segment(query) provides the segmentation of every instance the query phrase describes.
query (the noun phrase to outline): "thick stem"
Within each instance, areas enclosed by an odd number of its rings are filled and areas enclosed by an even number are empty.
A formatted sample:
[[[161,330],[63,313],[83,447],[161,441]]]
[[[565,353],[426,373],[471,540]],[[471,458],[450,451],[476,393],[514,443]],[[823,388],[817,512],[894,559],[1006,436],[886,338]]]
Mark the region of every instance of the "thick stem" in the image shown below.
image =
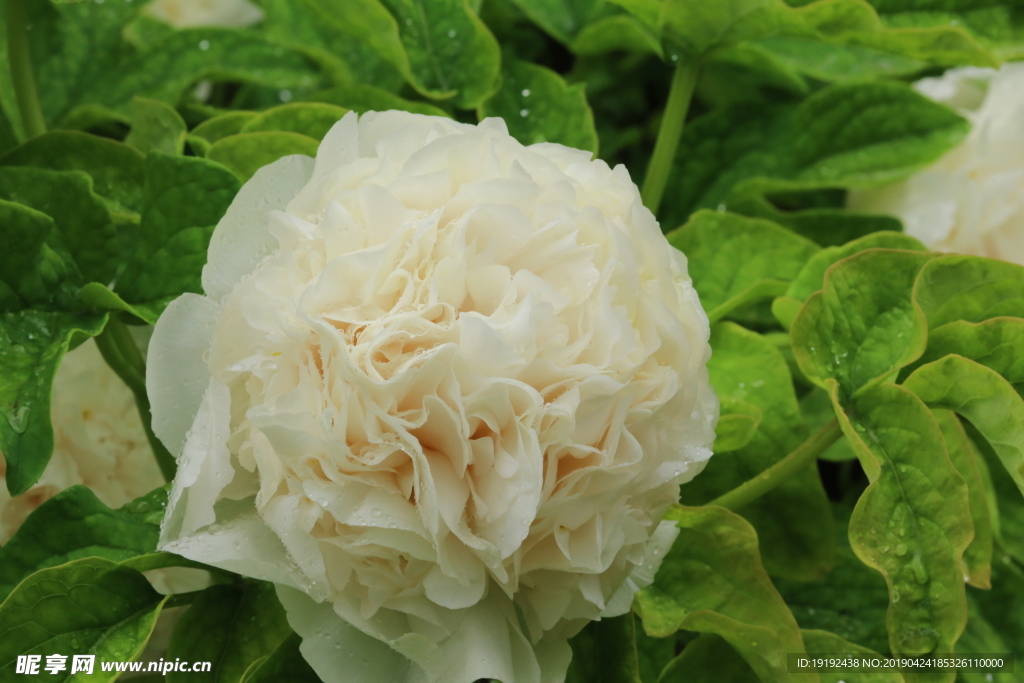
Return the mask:
[[[833,419],[793,451],[752,479],[710,502],[708,505],[720,506],[733,510],[737,510],[750,503],[775,488],[818,457],[843,435],[837,420]]]
[[[697,79],[699,65],[695,62],[679,63],[674,73],[665,110],[663,114],[654,150],[648,167],[641,194],[644,203],[653,213],[657,214],[674,160]]]
[[[96,338],[96,342],[105,360],[132,391],[134,395],[144,430],[162,474],[167,481],[172,480],[176,472],[176,461],[153,432],[151,411],[145,384],[145,365],[141,354],[126,326],[115,317],[111,316],[103,332]]]
[[[46,125],[39,100],[31,61],[28,31],[28,17],[26,9],[26,0],[5,0],[5,16],[8,56],[12,80],[26,139],[31,139],[46,133]]]

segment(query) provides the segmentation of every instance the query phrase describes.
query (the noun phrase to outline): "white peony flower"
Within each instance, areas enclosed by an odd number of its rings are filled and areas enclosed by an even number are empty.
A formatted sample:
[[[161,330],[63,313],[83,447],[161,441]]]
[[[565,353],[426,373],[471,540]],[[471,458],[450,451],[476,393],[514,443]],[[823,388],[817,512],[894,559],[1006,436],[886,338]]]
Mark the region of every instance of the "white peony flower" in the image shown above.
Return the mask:
[[[984,256],[1024,264],[1024,125],[1024,63],[1010,63],[997,70],[968,67],[950,70],[941,77],[924,79],[915,85],[918,91],[934,100],[949,105],[971,121],[972,129],[966,140],[932,166],[904,181],[877,189],[851,192],[847,206],[856,210],[897,215],[903,221],[906,231],[934,250]]]
[[[634,591],[650,581],[675,528],[658,522],[678,496],[678,485],[699,473],[709,455],[718,408],[706,371],[709,325],[686,272],[686,258],[668,245],[624,168],[611,169],[587,153],[548,143],[523,147],[496,118],[476,126],[401,112],[347,114],[326,136],[315,160],[293,155],[262,169],[242,189],[213,235],[203,279],[206,296],[185,295],[172,303],[158,323],[150,348],[148,376],[156,432],[180,461],[162,531],[161,549],[275,583],[309,662],[325,681],[437,681],[467,683],[483,677],[521,683],[563,680],[571,654],[566,641],[591,619],[628,611]]]
[[[257,23],[263,19],[263,14],[261,9],[247,0],[155,0],[144,7],[143,13],[163,21],[178,29],[192,28],[203,26],[244,27]]]
[[[44,502],[63,489],[80,484],[88,485],[102,502],[110,507],[119,507],[162,485],[164,481],[153,457],[131,391],[103,360],[94,341],[89,340],[65,356],[58,370],[52,391],[51,414],[55,439],[54,453],[39,481],[23,495],[11,499],[4,484],[0,481],[0,543],[6,543],[28,515]],[[0,478],[6,475],[6,465],[0,460]]]

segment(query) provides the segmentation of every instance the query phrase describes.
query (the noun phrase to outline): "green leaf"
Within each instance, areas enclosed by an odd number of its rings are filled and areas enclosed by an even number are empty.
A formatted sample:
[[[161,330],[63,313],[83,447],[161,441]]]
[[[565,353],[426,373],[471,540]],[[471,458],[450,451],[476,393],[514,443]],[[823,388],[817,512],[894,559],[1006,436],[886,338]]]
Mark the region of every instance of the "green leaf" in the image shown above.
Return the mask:
[[[481,103],[478,113],[480,118],[496,116],[504,119],[512,135],[525,145],[541,142],[552,142],[591,152],[596,155],[598,147],[598,139],[591,110],[582,84],[569,85],[555,72],[545,67],[513,59],[503,65],[501,86],[495,94]]]
[[[700,208],[731,208],[730,195],[741,182],[764,177],[785,182],[790,191],[816,189],[824,187],[868,187],[898,180],[929,164],[962,140],[970,124],[950,110],[900,84],[879,82],[830,85],[794,106],[759,106],[739,105],[711,112],[686,127],[669,181],[669,193],[677,195],[662,214],[663,224],[680,225],[690,213]]]
[[[350,83],[338,85],[329,89],[316,92],[306,97],[305,101],[321,102],[343,107],[357,112],[399,110],[431,116],[451,117],[445,111],[427,103],[409,100],[371,85]]]
[[[747,218],[732,214],[700,210],[683,226],[667,235],[670,244],[686,254],[690,273],[702,304],[713,323],[745,305],[777,296],[798,273],[806,261],[819,250],[812,242],[768,221]]]
[[[212,144],[226,137],[240,133],[243,127],[251,120],[259,117],[259,113],[247,111],[231,111],[210,118],[197,125],[189,134],[201,138]]]
[[[134,212],[141,211],[143,190],[143,156],[132,147],[109,139],[74,131],[53,131],[25,143],[0,158],[0,166],[31,167],[62,171],[82,171],[92,177],[95,192],[118,206]]]
[[[580,56],[589,56],[618,51],[623,51],[640,54],[651,53],[663,57],[663,50],[657,36],[642,23],[631,16],[623,14],[604,17],[592,22],[583,27],[571,42],[570,47],[573,53]]]
[[[322,683],[320,679],[306,661],[299,649],[301,638],[294,633],[289,636],[267,657],[263,660],[253,664],[242,679],[242,683]]]
[[[898,370],[914,361],[923,353],[927,339],[926,320],[911,296],[916,275],[934,255],[910,251],[876,249],[858,253],[836,264],[827,271],[823,289],[809,298],[792,323],[793,353],[805,376],[823,389],[829,379],[838,380],[841,394],[849,396],[866,387],[894,376]]]
[[[397,0],[306,0],[307,4],[316,9],[322,19],[353,38],[368,43],[381,58],[392,64],[418,92],[433,98],[453,98],[456,106],[467,109],[474,108],[494,91],[497,85],[500,62],[500,49],[494,37],[465,0],[412,0],[408,2]]]
[[[289,132],[254,132],[234,135],[223,138],[212,145],[207,155],[208,159],[229,168],[243,183],[252,177],[256,171],[284,156],[298,153],[315,158],[320,142],[307,136]]]
[[[928,321],[929,328],[933,329],[945,324],[959,320],[978,322],[1000,316],[1024,317],[1024,267],[1009,262],[970,256],[948,255],[937,259],[922,271],[915,287],[915,296]]]
[[[212,586],[203,591],[180,619],[174,630],[166,658],[213,662],[212,670],[204,673],[184,672],[171,672],[166,676],[168,683],[192,683],[210,681],[218,683],[240,683],[250,667],[271,655],[292,633],[288,625],[284,611],[277,599],[273,584],[247,580],[237,584]]]
[[[829,379],[830,391],[843,432],[853,447],[870,482],[853,511],[849,529],[851,545],[862,561],[881,572],[888,584],[891,600],[886,621],[893,654],[951,653],[967,619],[962,566],[962,556],[973,535],[967,485],[950,461],[940,428],[926,406],[906,388],[889,384],[870,386],[858,393],[845,411],[840,405],[836,381]],[[926,680],[951,681],[955,676],[907,671],[908,683]]]
[[[174,108],[163,102],[146,98],[137,97],[132,100],[131,131],[125,141],[145,155],[154,150],[170,154],[182,154],[187,128],[183,119]]]
[[[798,625],[761,565],[757,548],[758,540],[754,529],[742,518],[722,508],[690,508],[676,506],[667,517],[678,523],[680,534],[657,573],[654,584],[638,593],[634,606],[648,635],[667,636],[680,629],[716,634],[727,640],[755,671],[762,681],[815,681],[814,675],[787,674],[786,653],[802,653],[804,648]]]
[[[567,44],[598,14],[602,4],[601,0],[566,0],[558,2],[549,2],[545,0],[511,0],[529,18],[555,39]]]
[[[1024,347],[1024,318],[996,317],[976,324],[961,320],[948,323],[930,331],[926,351],[915,366],[931,362],[952,354],[959,355],[992,369],[1012,385],[1018,393],[1024,395],[1024,362],[1020,352]]]
[[[993,554],[993,531],[989,507],[986,483],[982,469],[982,456],[975,449],[961,423],[954,413],[944,410],[934,410],[934,415],[942,433],[951,462],[964,479],[968,489],[970,513],[974,529],[974,536],[963,555],[963,573],[966,582],[975,587],[986,589],[991,588],[991,566]]]
[[[876,656],[876,652],[848,641],[833,633],[817,630],[803,630],[802,634],[808,654],[832,655],[839,653],[859,654],[866,656]],[[904,679],[898,671],[881,671],[873,673],[844,672],[823,672],[819,674],[822,683],[903,683]]]
[[[656,683],[716,683],[727,680],[731,683],[757,683],[761,680],[750,667],[724,639],[714,634],[704,634],[687,644],[682,653],[667,665]]]
[[[39,89],[41,104],[47,123],[52,127],[70,127],[95,122],[98,112],[107,118],[124,119],[130,113],[132,97],[141,96],[174,103],[194,84],[202,79],[238,81],[274,88],[313,89],[323,82],[313,63],[302,54],[270,42],[253,32],[210,27],[167,32],[163,38],[143,45],[140,51],[125,41],[122,35],[128,20],[138,11],[134,5],[125,2],[68,4],[58,8],[44,2],[29,3],[31,54],[37,82],[47,86]],[[13,89],[0,86],[0,101],[8,113],[15,109]],[[10,83],[8,75],[0,83]]]
[[[760,40],[756,44],[800,73],[824,82],[832,82],[881,77],[897,77],[915,74],[927,66],[926,62],[903,55],[896,51],[854,44],[844,44],[834,41],[821,41],[812,37],[790,36],[774,36]]]
[[[99,661],[131,661],[141,653],[152,631],[165,598],[154,591],[144,575],[101,558],[84,558],[36,572],[23,581],[0,606],[0,678],[14,681],[17,656],[29,654],[50,655],[93,654],[97,661],[90,680],[113,681],[119,672],[102,672]]]
[[[72,288],[81,282],[81,276],[74,262],[64,248],[63,241],[51,217],[23,204],[0,200],[0,241],[6,248],[0,252],[0,311],[19,311],[29,307],[51,308],[66,305],[73,299]]]
[[[752,405],[763,413],[756,432],[747,445],[726,455],[711,458],[701,475],[681,488],[681,500],[686,504],[704,504],[758,475],[800,445],[807,436],[787,363],[778,349],[766,338],[732,323],[719,323],[712,328],[711,344],[714,351],[708,365],[712,385],[722,401],[741,401]],[[813,463],[740,511],[756,529],[765,566],[772,575],[812,580],[827,572],[834,562],[835,536],[831,510],[816,467]]]
[[[968,611],[969,617],[965,631],[957,643],[956,654],[967,656],[971,655],[982,656],[992,653],[1004,653],[1013,652],[1014,648],[1008,645],[1001,634],[985,617],[977,601],[969,593],[968,598]],[[960,671],[958,679],[958,683],[1011,683],[1015,677],[1009,674],[988,674],[980,672],[968,672]]]
[[[905,387],[916,394],[930,406],[952,410],[971,422],[991,445],[1020,490],[1024,494],[1024,401],[1008,382],[993,370],[960,356],[951,355],[919,367],[904,382]]]
[[[160,514],[166,505],[167,491],[161,488],[114,511],[102,503],[88,487],[78,485],[64,490],[45,502],[30,514],[7,544],[0,548],[0,602],[4,599],[21,580],[36,571],[85,557],[99,557],[115,562],[155,551],[159,533]]]
[[[590,622],[580,633],[570,640],[573,653],[569,671],[566,677],[566,683],[641,683],[635,639],[635,624],[633,614],[629,613],[622,616]]]
[[[93,190],[92,178],[80,171],[55,171],[32,168],[0,167],[0,199],[12,201],[32,208],[51,217],[69,252],[85,279],[110,283],[116,274],[118,253],[117,230],[103,201]]]
[[[145,320],[153,324],[167,303],[184,292],[201,292],[201,275],[211,234],[240,188],[240,184],[228,169],[214,162],[192,157],[182,157],[153,152],[146,159],[145,202],[142,214],[141,238],[116,285],[116,291],[123,300],[142,312]]]
[[[764,413],[756,405],[747,402],[726,397],[721,397],[721,414],[716,429],[716,438],[713,449],[714,453],[721,453],[739,450],[748,444],[753,439]]]
[[[822,289],[826,272],[832,265],[855,254],[871,249],[887,249],[924,252],[928,250],[916,239],[901,233],[879,232],[857,239],[842,246],[830,247],[822,250],[810,258],[790,285],[785,295],[804,303],[811,295]]]
[[[889,606],[889,597],[886,582],[880,574],[860,561],[849,546],[847,523],[843,518],[842,509],[836,514],[840,518],[839,545],[835,568],[821,580],[813,582],[776,580],[775,584],[802,628],[828,631],[836,634],[849,642],[879,652],[888,652],[889,648],[885,616]],[[814,641],[805,643],[809,652]],[[850,651],[844,648],[835,652]]]
[[[290,0],[261,0],[260,6],[264,13],[264,19],[261,25],[262,30],[270,41],[303,53],[319,64],[331,83],[371,83],[389,90],[397,90],[402,84],[404,79],[393,66],[379,56],[371,46],[339,31],[330,23],[323,21],[308,2]]]
[[[6,419],[0,420],[0,449],[6,461],[6,485],[12,497],[24,493],[39,479],[52,455],[54,440],[50,416],[50,399],[53,380],[60,362],[72,339],[76,335],[95,336],[101,332],[106,322],[106,315],[49,312],[30,309],[0,314],[0,415]]]
[[[334,125],[347,113],[347,109],[328,104],[304,102],[284,105],[267,110],[246,121],[239,132],[244,133],[275,131],[296,133],[320,141]]]
[[[717,47],[760,38],[781,33],[795,32],[799,33],[810,29],[798,18],[797,12],[780,0],[729,0],[713,3],[695,3],[684,0],[665,0],[661,12],[661,22],[665,36],[680,54],[680,59],[692,60]]]

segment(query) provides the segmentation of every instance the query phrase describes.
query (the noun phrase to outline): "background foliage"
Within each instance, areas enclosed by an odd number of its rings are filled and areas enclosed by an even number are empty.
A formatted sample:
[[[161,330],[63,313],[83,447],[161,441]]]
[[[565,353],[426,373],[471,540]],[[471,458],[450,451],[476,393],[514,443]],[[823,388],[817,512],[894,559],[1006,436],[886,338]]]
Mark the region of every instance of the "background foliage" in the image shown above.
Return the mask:
[[[399,109],[468,121],[499,115],[523,143],[550,141],[585,149],[630,170],[674,247],[682,250],[713,326],[710,374],[723,405],[714,458],[671,513],[681,533],[651,587],[639,594],[632,615],[593,624],[575,639],[571,681],[831,681],[835,676],[788,673],[785,653],[871,651],[901,653],[1024,652],[1024,269],[1006,262],[929,253],[892,218],[844,210],[845,191],[898,180],[928,165],[963,139],[970,125],[954,112],[917,94],[907,83],[957,65],[994,66],[1024,54],[1024,9],[1015,0],[728,0],[260,0],[264,21],[246,29],[175,29],[140,12],[141,1],[7,0],[0,83],[0,435],[10,494],[22,494],[40,477],[54,448],[48,408],[53,376],[64,353],[92,336],[148,414],[142,361],[124,326],[153,324],[170,299],[197,290],[211,232],[240,187],[258,168],[286,154],[315,154],[319,140],[348,111]],[[116,510],[108,509],[85,487],[71,487],[39,507],[0,554],[0,679],[11,672],[18,653],[90,653],[123,660],[140,654],[162,608],[190,604],[167,654],[218,662],[210,681],[315,681],[269,587],[220,572],[204,592],[167,597],[155,593],[139,572],[189,562],[154,550],[165,490]],[[844,681],[976,681],[979,673],[845,674]],[[153,437],[153,447],[166,475],[174,461]],[[38,108],[22,75],[30,63]]]

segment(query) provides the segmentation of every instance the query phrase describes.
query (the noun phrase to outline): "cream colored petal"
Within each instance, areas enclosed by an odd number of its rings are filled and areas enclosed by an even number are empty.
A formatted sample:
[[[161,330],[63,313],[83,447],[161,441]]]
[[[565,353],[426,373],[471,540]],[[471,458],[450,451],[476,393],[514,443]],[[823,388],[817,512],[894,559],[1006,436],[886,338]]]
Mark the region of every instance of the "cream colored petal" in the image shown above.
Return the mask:
[[[314,160],[302,155],[291,155],[282,158],[260,169],[240,190],[212,235],[208,251],[208,260],[203,269],[202,282],[205,293],[217,301],[223,298],[268,255],[277,243],[268,230],[271,211],[284,209],[306,184],[312,175]]]
[[[172,455],[179,456],[184,445],[187,433],[191,428],[209,382],[209,373],[204,357],[210,347],[214,331],[220,312],[219,306],[211,299],[193,294],[184,294],[169,305],[156,324],[149,348],[146,378],[147,390],[151,406],[153,430]]]
[[[305,659],[325,683],[411,683],[422,679],[422,671],[417,677],[414,664],[386,644],[358,630],[339,617],[328,602],[318,603],[301,591],[278,585],[277,594],[286,611],[289,624],[302,639],[300,651]]]

